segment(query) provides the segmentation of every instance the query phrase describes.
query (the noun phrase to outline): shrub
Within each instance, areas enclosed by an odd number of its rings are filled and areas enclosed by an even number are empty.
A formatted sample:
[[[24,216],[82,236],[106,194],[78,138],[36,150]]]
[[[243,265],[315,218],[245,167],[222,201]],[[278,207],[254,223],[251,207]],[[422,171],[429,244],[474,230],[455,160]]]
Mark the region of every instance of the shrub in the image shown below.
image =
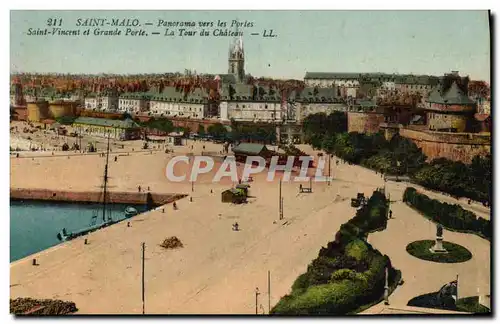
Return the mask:
[[[352,241],[346,246],[345,253],[347,256],[352,257],[357,260],[359,261],[364,260],[367,258],[369,250],[367,245],[364,240],[357,239]]]
[[[299,315],[326,315],[345,314],[359,309],[360,305],[367,305],[380,299],[384,292],[385,278],[385,267],[389,267],[389,280],[394,286],[398,271],[392,268],[388,257],[382,255],[363,240],[370,231],[386,227],[387,222],[386,215],[387,204],[385,195],[376,190],[370,198],[365,206],[356,212],[356,216],[341,226],[335,237],[335,241],[329,242],[326,247],[321,248],[318,257],[312,261],[308,267],[307,272],[299,276],[293,284],[291,294],[284,296],[272,310],[270,314]]]
[[[309,287],[303,294],[289,298],[285,298],[279,301],[271,312],[272,314],[293,315],[338,315],[345,314],[355,307],[356,293],[359,293],[359,289],[354,282],[347,280],[328,284],[313,286]]]
[[[306,289],[309,285],[309,275],[307,272],[300,275],[299,276],[295,281],[292,286],[292,293],[301,292]]]
[[[403,201],[410,205],[421,213],[427,218],[439,223],[452,230],[467,232],[472,232],[481,236],[491,241],[491,221],[476,216],[473,212],[463,209],[459,204],[452,205],[432,199],[425,195],[417,192],[415,188],[410,187],[405,190],[403,197]]]
[[[472,297],[468,297],[460,299],[456,302],[456,308],[461,311],[473,313],[491,313],[490,309],[483,305],[479,304],[479,298],[478,296],[474,296]]]

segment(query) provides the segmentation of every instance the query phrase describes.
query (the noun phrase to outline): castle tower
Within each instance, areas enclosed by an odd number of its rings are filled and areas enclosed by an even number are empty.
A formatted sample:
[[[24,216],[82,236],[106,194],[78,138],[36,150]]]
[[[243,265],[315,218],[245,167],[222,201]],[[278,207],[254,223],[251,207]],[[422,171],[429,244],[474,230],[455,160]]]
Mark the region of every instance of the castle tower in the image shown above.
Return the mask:
[[[244,53],[242,36],[236,37],[235,38],[230,46],[229,50],[228,61],[228,74],[234,75],[237,83],[243,82],[245,74],[244,67]],[[238,33],[238,29],[236,29],[236,33]]]
[[[19,106],[24,104],[24,97],[23,92],[22,85],[19,79],[17,77],[14,82],[14,94],[15,98],[14,103],[15,106]]]

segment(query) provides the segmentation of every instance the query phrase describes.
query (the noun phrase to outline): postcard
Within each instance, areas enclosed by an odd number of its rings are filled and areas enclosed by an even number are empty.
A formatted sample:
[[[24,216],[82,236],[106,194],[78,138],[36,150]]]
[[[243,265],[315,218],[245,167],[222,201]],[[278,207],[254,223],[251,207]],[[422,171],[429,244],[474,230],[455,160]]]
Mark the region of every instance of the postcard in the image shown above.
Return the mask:
[[[101,11],[13,10],[10,17],[10,313],[16,315],[241,315],[264,316],[425,315],[491,315],[492,163],[490,64],[490,11],[158,11]]]

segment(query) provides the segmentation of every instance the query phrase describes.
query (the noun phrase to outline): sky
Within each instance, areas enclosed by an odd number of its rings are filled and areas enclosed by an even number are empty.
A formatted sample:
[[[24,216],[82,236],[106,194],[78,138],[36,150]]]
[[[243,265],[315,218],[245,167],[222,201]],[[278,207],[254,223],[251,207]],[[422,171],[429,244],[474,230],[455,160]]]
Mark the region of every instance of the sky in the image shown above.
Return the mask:
[[[257,77],[291,78],[302,79],[306,72],[367,72],[406,73],[440,75],[458,70],[461,75],[469,75],[472,79],[490,81],[490,40],[488,11],[326,11],[11,11],[10,34],[10,72],[105,73],[123,74],[181,72],[185,69],[195,70],[199,73],[227,73],[228,48],[234,38],[213,36],[173,37],[163,36],[167,27],[157,27],[159,20],[170,21],[226,21],[230,24],[232,20],[252,23],[254,27],[242,28],[245,53],[245,72]],[[49,18],[63,20],[62,29],[84,31],[88,27],[76,27],[77,19],[100,18],[137,19],[149,36],[50,36],[28,35],[28,29],[45,29]],[[271,31],[278,37],[262,37],[263,30]],[[101,30],[111,30],[116,27],[104,26]],[[152,22],[154,26],[143,26],[147,22]],[[151,35],[155,30],[162,35]],[[124,32],[127,27],[119,27]],[[260,33],[256,37],[250,33]]]

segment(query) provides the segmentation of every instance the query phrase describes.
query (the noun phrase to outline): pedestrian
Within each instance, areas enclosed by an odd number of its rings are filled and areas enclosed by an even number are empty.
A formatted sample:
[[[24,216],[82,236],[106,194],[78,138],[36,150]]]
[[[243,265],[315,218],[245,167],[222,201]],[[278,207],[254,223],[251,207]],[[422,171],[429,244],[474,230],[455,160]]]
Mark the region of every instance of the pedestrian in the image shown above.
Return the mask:
[[[148,185],[147,189],[149,193],[150,190],[150,187]]]
[[[114,159],[115,162],[117,162],[117,156],[115,156]]]
[[[141,186],[139,184],[138,188],[138,192],[141,192]]]
[[[173,209],[176,210],[177,210],[177,207],[176,202],[173,202]]]
[[[389,218],[392,218],[392,210],[390,210],[389,213]]]

